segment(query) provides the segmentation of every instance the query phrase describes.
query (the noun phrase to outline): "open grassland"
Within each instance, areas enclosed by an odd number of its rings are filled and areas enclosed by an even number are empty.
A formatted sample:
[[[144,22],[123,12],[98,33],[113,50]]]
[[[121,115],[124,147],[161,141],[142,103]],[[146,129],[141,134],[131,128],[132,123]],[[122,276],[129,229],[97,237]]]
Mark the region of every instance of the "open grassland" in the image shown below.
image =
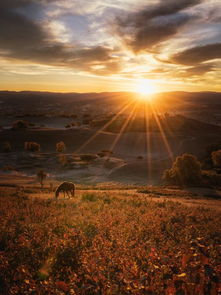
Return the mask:
[[[220,211],[208,205],[200,206],[200,199],[194,200],[191,206],[181,201],[180,196],[171,198],[158,196],[152,192],[144,194],[138,194],[135,190],[95,191],[78,191],[75,199],[69,200],[52,200],[52,193],[31,191],[24,193],[13,188],[3,187],[0,192],[0,294],[68,294],[99,295],[111,294],[122,295],[131,294],[188,295],[205,294],[211,295],[220,294],[221,290],[220,279],[221,270],[220,241],[221,243]]]

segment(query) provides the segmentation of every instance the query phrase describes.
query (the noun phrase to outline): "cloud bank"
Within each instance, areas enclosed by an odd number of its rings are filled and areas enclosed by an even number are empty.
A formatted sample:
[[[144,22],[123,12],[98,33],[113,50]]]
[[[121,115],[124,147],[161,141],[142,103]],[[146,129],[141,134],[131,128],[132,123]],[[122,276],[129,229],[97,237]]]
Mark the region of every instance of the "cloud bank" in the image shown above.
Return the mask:
[[[220,73],[221,46],[220,19],[221,8],[219,0],[156,0],[146,1],[140,0],[135,2],[131,0],[94,0],[93,2],[86,0],[79,1],[67,0],[62,1],[54,0],[0,0],[0,58],[9,63],[16,61],[24,62],[31,65],[35,64],[71,70],[76,73],[87,73],[92,75],[136,78],[169,79],[191,80],[195,82],[203,77],[209,80]]]

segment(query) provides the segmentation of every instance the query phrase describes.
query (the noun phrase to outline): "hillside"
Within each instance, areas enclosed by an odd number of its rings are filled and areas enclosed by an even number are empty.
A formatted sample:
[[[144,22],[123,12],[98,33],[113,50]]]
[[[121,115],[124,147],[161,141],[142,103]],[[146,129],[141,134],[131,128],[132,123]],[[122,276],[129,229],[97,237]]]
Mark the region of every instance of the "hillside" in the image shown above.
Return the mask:
[[[34,189],[29,185],[24,192],[11,188],[6,187],[0,188],[0,213],[2,217],[0,224],[0,260],[1,278],[0,291],[1,295],[22,294],[77,294],[81,295],[96,294],[153,294],[157,295],[178,294],[204,294],[204,290],[208,290],[206,294],[218,294],[220,273],[220,254],[219,247],[221,234],[219,225],[220,213],[217,209],[220,205],[220,200],[209,201],[189,192],[163,190],[151,187],[146,189],[146,194],[139,193],[135,190],[91,191],[77,188],[75,199],[69,200],[60,199],[56,201],[52,199],[53,194],[46,191],[41,193],[38,189]]]

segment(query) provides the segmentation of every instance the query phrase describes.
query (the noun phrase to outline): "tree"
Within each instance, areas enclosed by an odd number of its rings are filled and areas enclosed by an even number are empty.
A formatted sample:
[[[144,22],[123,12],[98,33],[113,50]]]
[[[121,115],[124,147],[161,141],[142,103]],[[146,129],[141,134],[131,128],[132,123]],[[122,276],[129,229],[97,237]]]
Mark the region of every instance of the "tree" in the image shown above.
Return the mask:
[[[45,179],[47,176],[47,174],[42,170],[41,170],[37,172],[37,178],[41,186],[42,189],[43,187],[43,183]]]
[[[60,153],[64,152],[66,150],[66,146],[64,142],[62,141],[61,141],[57,143],[56,146],[56,151]]]
[[[59,154],[58,157],[58,162],[63,166],[67,166],[68,162],[68,159],[66,155],[64,154]]]
[[[212,157],[212,161],[214,166],[217,167],[221,168],[221,150],[217,150],[217,151],[212,152],[211,157]]]
[[[40,144],[39,144],[35,142],[25,142],[24,145],[25,150],[28,151],[35,152],[39,152],[40,150]]]
[[[12,148],[10,142],[4,142],[3,145],[3,152],[7,153],[12,151]]]
[[[202,177],[201,164],[194,155],[186,153],[182,155],[177,157],[174,162],[171,168],[165,171],[163,176],[163,180],[167,182],[166,183],[170,184],[183,185],[192,185],[199,184],[201,181]]]
[[[12,129],[15,130],[21,129],[25,129],[29,127],[29,122],[24,120],[19,120],[15,121],[12,125]]]

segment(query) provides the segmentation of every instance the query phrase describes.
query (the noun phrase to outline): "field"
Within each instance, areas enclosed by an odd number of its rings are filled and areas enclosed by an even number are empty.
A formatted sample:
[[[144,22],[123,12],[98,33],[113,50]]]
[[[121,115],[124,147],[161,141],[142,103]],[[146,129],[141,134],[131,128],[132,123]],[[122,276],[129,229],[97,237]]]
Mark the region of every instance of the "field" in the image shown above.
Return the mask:
[[[221,232],[220,227],[220,200],[203,199],[194,193],[178,190],[177,192],[158,188],[149,188],[140,193],[136,189],[92,190],[87,190],[82,187],[78,190],[74,199],[69,200],[65,199],[53,200],[53,194],[46,191],[39,191],[28,186],[24,192],[12,187],[0,187],[0,213],[1,217],[0,226],[0,294],[8,295],[13,294],[116,294],[143,294],[176,295],[221,294],[220,276],[221,272],[220,265],[221,260],[220,253]]]

